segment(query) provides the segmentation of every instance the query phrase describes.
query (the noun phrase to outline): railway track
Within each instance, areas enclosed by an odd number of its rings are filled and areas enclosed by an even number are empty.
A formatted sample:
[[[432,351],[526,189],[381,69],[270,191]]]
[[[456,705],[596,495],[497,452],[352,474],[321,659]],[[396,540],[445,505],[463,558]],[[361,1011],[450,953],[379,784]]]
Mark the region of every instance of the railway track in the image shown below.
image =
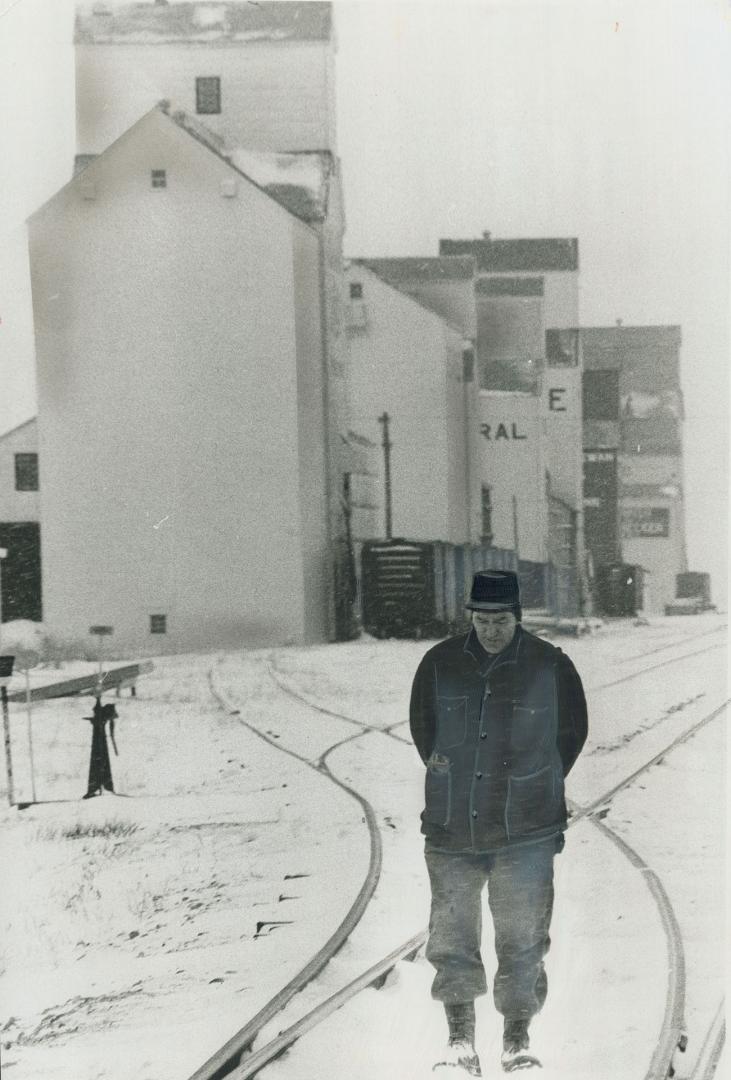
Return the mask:
[[[411,745],[411,740],[396,734],[394,728],[402,726],[402,722],[382,727],[371,725],[341,713],[330,710],[324,707],[299,693],[286,683],[282,673],[270,659],[267,666],[270,677],[282,691],[292,698],[321,714],[350,724],[358,727],[361,733],[377,732],[388,735],[403,743]]]
[[[702,1045],[693,1071],[689,1080],[713,1080],[725,1043],[725,1003],[722,999],[715,1014]]]
[[[588,692],[596,692],[614,687],[632,680],[648,673],[670,665],[676,664],[681,661],[699,656],[706,655],[708,651],[716,649],[726,649],[726,642],[721,642],[690,653],[685,653],[678,657],[673,657],[642,669],[636,672],[632,672],[619,678],[589,688]]]
[[[652,649],[623,658],[617,661],[619,663],[627,663],[674,648],[686,643],[724,632],[728,629],[727,624],[719,624],[719,625],[700,632],[700,633],[683,636],[679,641],[669,642],[663,645],[657,646]]]
[[[359,730],[328,747],[314,762],[282,746],[252,725],[245,724],[258,737],[324,775],[358,801],[366,812],[371,844],[371,861],[364,886],[340,927],[302,970],[215,1054],[192,1074],[189,1080],[249,1080],[350,999],[368,987],[379,986],[398,962],[415,957],[426,940],[427,929],[412,937],[371,968],[327,998],[261,1048],[251,1049],[260,1031],[297,993],[314,980],[343,944],[363,914],[377,884],[381,865],[380,835],[372,807],[358,792],[339,781],[327,766],[327,757],[341,746],[370,733],[384,734],[403,743],[411,742],[392,730],[401,723],[382,728],[326,708],[302,695],[286,683],[282,673],[270,662],[268,666],[270,677],[283,692],[321,714],[355,726]],[[642,876],[655,901],[666,938],[668,981],[662,1029],[643,1080],[664,1080],[675,1075],[675,1051],[684,1051],[687,1041],[684,1016],[685,994],[685,961],[682,940],[673,908],[658,877],[629,844],[596,816],[608,808],[613,798],[669,753],[719,716],[728,706],[724,702],[667,744],[662,750],[588,806],[573,806],[568,828],[585,818],[616,846]],[[703,1072],[695,1072],[691,1080],[710,1080],[723,1047],[725,1028],[721,1009],[721,1021],[707,1034]],[[642,668],[618,681],[640,678],[668,663],[677,663],[700,654],[695,651]],[[209,676],[213,694],[227,712],[240,717],[240,710],[217,685],[213,670]],[[673,642],[646,655],[677,646]],[[604,689],[609,683],[588,690],[589,694]],[[680,646],[709,632],[681,641]]]
[[[342,713],[329,709],[294,689],[286,680],[285,673],[278,669],[271,658],[268,663],[269,675],[280,689],[294,699],[323,715],[357,726],[364,732],[377,732],[391,736],[401,742],[411,745],[411,739],[397,734],[396,729],[408,725],[408,719],[383,727],[372,725]],[[705,654],[709,649],[703,649],[681,654],[629,673],[618,679],[586,688],[587,696],[635,679],[641,678],[663,667]],[[625,658],[619,662],[623,663],[638,659],[671,649],[676,649],[695,641],[725,630],[726,623],[719,627],[704,631],[698,634],[684,636],[679,642],[671,642],[635,656]],[[710,646],[711,649],[726,648],[726,641]]]
[[[361,918],[378,883],[382,862],[382,846],[380,833],[373,808],[363,796],[333,775],[322,756],[317,763],[279,744],[273,739],[242,719],[237,704],[231,701],[216,683],[213,668],[209,674],[209,683],[214,697],[229,714],[236,716],[254,734],[265,742],[323,775],[357,801],[363,809],[369,835],[370,851],[368,870],[358,895],[343,920],[332,935],[303,968],[241,1029],[233,1036],[192,1075],[190,1080],[219,1080],[229,1074],[266,1024],[284,1008],[290,1000],[306,986],[313,981],[344,944]]]

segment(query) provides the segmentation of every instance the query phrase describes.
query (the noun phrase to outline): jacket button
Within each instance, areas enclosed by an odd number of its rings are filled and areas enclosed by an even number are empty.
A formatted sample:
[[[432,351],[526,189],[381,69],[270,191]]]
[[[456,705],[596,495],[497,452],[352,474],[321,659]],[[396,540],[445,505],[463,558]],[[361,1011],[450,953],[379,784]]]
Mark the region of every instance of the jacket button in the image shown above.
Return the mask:
[[[485,739],[487,736],[486,732],[480,732],[480,737],[481,739]]]
[[[482,772],[477,772],[476,775],[477,778],[480,779],[482,778],[483,774]]]
[[[477,811],[473,810],[472,812],[472,816],[473,818],[477,818]]]

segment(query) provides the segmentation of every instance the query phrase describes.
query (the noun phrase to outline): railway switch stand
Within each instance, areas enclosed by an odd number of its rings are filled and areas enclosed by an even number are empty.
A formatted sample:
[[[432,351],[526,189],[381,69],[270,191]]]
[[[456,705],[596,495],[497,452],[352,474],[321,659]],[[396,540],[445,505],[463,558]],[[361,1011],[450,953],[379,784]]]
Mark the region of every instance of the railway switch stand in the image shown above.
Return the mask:
[[[114,733],[114,721],[119,717],[114,704],[102,704],[101,699],[97,696],[92,717],[85,717],[92,723],[92,738],[88,785],[84,800],[101,794],[104,790],[114,793],[111,765],[107,741],[106,725],[109,724],[109,731],[115,753],[118,754]]]

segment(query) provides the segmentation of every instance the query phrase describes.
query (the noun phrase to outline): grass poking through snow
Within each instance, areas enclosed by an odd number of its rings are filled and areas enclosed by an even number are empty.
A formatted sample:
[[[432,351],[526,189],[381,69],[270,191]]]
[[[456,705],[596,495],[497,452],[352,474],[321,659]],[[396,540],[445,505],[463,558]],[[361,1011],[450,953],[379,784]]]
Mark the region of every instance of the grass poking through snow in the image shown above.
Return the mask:
[[[135,833],[140,827],[133,822],[108,821],[103,823],[89,822],[77,822],[72,825],[60,826],[47,826],[38,831],[38,838],[43,840],[99,838],[104,839],[127,837]]]

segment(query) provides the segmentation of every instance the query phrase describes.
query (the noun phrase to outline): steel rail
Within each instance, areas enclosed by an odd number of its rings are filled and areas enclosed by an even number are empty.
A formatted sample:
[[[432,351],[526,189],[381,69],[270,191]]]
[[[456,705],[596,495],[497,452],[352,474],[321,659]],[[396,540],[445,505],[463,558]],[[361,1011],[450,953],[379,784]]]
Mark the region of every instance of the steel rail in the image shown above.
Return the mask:
[[[597,692],[613,687],[669,665],[678,663],[690,658],[706,655],[709,651],[721,648],[727,648],[726,642],[718,642],[720,643],[709,645],[707,648],[698,650],[662,661],[658,663],[628,674],[617,679],[592,687],[588,688],[587,692]]]
[[[631,846],[601,821],[590,819],[592,824],[613,842],[641,874],[658,908],[665,933],[668,953],[668,982],[665,1008],[660,1033],[644,1080],[667,1080],[676,1049],[687,1046],[684,1015],[685,993],[685,963],[683,947],[676,917],[666,893],[658,877]],[[426,941],[428,931],[424,929],[365,972],[341,988],[244,1060],[227,1076],[227,1080],[249,1080],[289,1049],[302,1037],[363,990],[382,982],[399,961],[415,956]],[[575,814],[567,824],[569,829],[582,818]],[[704,1075],[697,1080],[711,1080]]]
[[[292,688],[283,678],[285,674],[270,660],[267,665],[270,676],[277,686],[285,693],[294,699],[323,715],[343,721],[356,726],[362,729],[362,733],[375,732],[387,735],[405,744],[412,745],[411,741],[393,733],[392,728],[400,725],[401,721],[383,728],[331,710],[313,701]]]
[[[722,999],[706,1035],[691,1075],[690,1080],[710,1080],[714,1077],[725,1042],[725,1003]]]
[[[685,1000],[685,960],[681,935],[671,903],[658,877],[631,846],[601,821],[591,818],[591,823],[614,843],[635,868],[639,870],[658,908],[666,938],[669,974],[664,1014],[659,1036],[644,1080],[668,1080],[676,1049],[684,1050],[687,1043],[684,1014]],[[326,999],[270,1042],[256,1051],[228,1076],[227,1080],[249,1080],[293,1045],[300,1038],[352,998],[384,977],[400,960],[416,953],[423,945],[429,932],[424,929],[367,971]],[[578,811],[570,820],[566,828],[574,826],[587,813]],[[697,1080],[711,1080],[704,1075]]]
[[[623,658],[617,661],[617,663],[629,663],[635,660],[667,650],[689,642],[697,640],[724,631],[728,629],[728,624],[720,624],[719,626],[708,629],[696,634],[690,634],[683,637],[678,641],[668,643],[635,655]]]
[[[658,876],[630,845],[602,821],[591,817],[590,822],[615,844],[630,862],[641,874],[654,899],[659,912],[666,940],[668,977],[664,1014],[659,1035],[644,1080],[665,1080],[674,1074],[674,1057],[676,1050],[686,1051],[687,1039],[685,1016],[685,997],[686,973],[684,949],[678,922],[668,896]]]
[[[687,1043],[684,1014],[685,998],[685,958],[678,923],[668,897],[658,877],[625,840],[593,815],[596,810],[607,805],[616,794],[634,781],[665,755],[689,739],[727,707],[726,701],[672,742],[623,781],[587,807],[576,807],[567,828],[586,818],[615,844],[642,875],[657,905],[665,934],[668,953],[668,982],[664,1015],[660,1033],[644,1080],[665,1080],[674,1074],[673,1063],[676,1049],[684,1050]],[[364,989],[378,982],[402,959],[417,953],[428,936],[425,928],[373,967],[329,997],[269,1042],[229,1069],[213,1073],[198,1070],[189,1080],[249,1080],[338,1008]],[[326,756],[342,745],[370,732],[392,733],[327,709],[307,700],[275,676],[270,665],[269,669],[273,681],[286,693],[316,711],[355,724],[361,731],[335,744],[322,754],[317,766],[265,737],[252,726],[245,725],[271,745],[288,753],[320,771],[324,769],[333,781],[344,787],[330,772],[325,763]],[[256,1036],[272,1016],[281,1011],[286,1001],[270,1011],[275,998],[228,1042],[228,1046],[239,1038],[240,1054],[251,1048]],[[665,665],[666,661],[628,676],[632,678]],[[239,715],[239,710],[226,702],[232,715]],[[308,975],[308,983],[314,979],[316,973]],[[723,1043],[722,1034],[716,1062]],[[247,1043],[240,1042],[245,1032]],[[710,1080],[710,1075],[697,1080]]]
[[[687,1043],[684,1014],[685,1000],[685,962],[683,946],[677,921],[668,897],[658,877],[631,846],[601,821],[590,819],[592,824],[611,840],[642,875],[659,911],[666,938],[668,973],[665,1008],[660,1031],[644,1080],[666,1080],[672,1073],[674,1056],[677,1049],[685,1050]],[[415,956],[426,940],[428,931],[424,929],[371,968],[326,999],[264,1046],[255,1051],[227,1076],[227,1080],[250,1080],[269,1064],[289,1049],[303,1036],[362,991],[374,985],[381,985],[385,977],[401,960]],[[712,1080],[705,1074],[697,1080]],[[569,828],[579,819],[575,817],[569,823]]]
[[[283,677],[285,673],[275,667],[272,661],[268,661],[268,670],[276,685],[294,699],[322,714],[355,725],[365,731],[372,731],[387,735],[401,742],[411,745],[411,741],[396,734],[394,729],[407,723],[407,720],[399,721],[382,728],[329,709],[308,698],[287,684]],[[586,688],[587,695],[604,690],[645,675],[673,663],[679,663],[686,659],[705,654],[709,649],[701,649],[652,664],[614,680],[600,685]],[[714,630],[695,635],[679,644],[705,636]],[[709,646],[710,649],[725,648],[725,642]],[[669,645],[660,648],[674,647]]]
[[[247,1058],[228,1076],[227,1080],[247,1080],[288,1049],[300,1038],[363,990],[375,985],[382,985],[385,978],[399,961],[415,957],[425,941],[428,931],[424,930],[407,941],[355,979],[326,999],[270,1042]]]
[[[328,779],[356,800],[363,809],[369,833],[370,847],[368,871],[354,902],[332,935],[301,970],[241,1028],[235,1033],[191,1075],[190,1080],[220,1080],[238,1064],[242,1054],[247,1051],[262,1028],[285,1007],[288,1002],[319,974],[345,943],[363,915],[380,878],[382,863],[382,842],[374,810],[364,797],[334,776],[324,763],[315,765],[308,759],[280,745],[243,719],[236,704],[230,701],[215,679],[215,669],[211,668],[208,676],[211,692],[224,710],[235,716],[250,731],[275,749],[296,759]]]
[[[674,739],[656,754],[628,776],[606,792],[605,794],[588,805],[577,809],[576,815],[577,819],[587,816],[591,816],[599,809],[604,807],[621,791],[654,765],[659,762],[671,751],[690,739],[700,730],[728,708],[730,699],[726,699],[721,704]]]

